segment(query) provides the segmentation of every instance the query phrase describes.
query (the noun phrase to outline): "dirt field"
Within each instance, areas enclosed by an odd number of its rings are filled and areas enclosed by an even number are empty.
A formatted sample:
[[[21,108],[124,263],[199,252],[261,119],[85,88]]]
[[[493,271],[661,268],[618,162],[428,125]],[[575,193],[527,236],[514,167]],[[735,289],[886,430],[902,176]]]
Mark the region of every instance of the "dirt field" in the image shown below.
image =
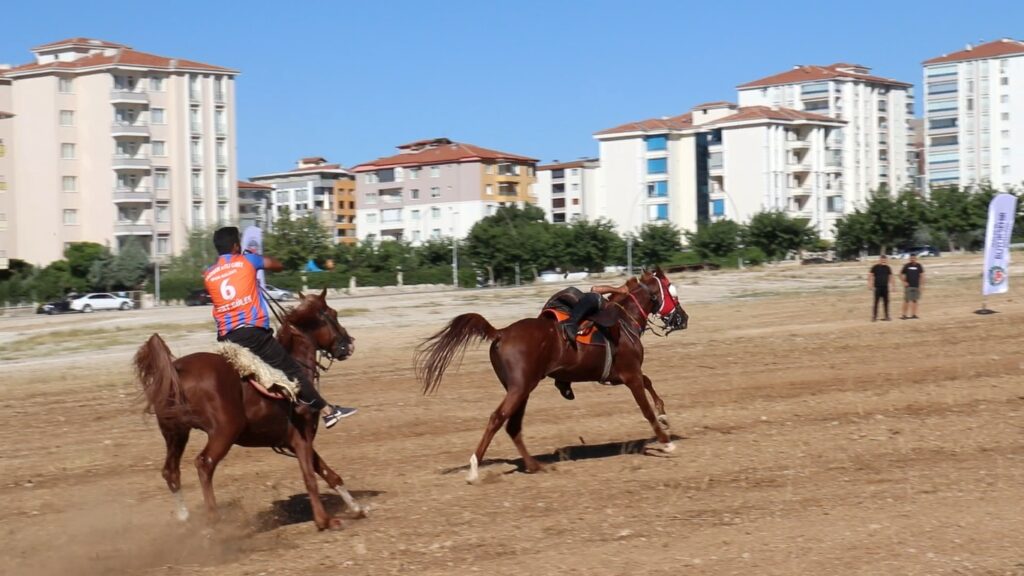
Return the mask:
[[[571,403],[545,382],[532,397],[525,421],[526,445],[552,465],[542,474],[516,472],[517,452],[503,431],[494,439],[480,485],[464,483],[465,467],[490,412],[503,397],[482,347],[469,352],[459,372],[450,373],[435,396],[423,397],[412,375],[412,347],[459,312],[481,311],[497,326],[537,311],[552,286],[333,300],[358,343],[355,356],[325,375],[327,398],[361,408],[360,414],[318,437],[318,447],[360,501],[371,507],[368,519],[348,519],[340,532],[315,531],[296,462],[264,450],[235,448],[218,470],[214,483],[227,517],[211,531],[203,520],[198,482],[191,461],[206,439],[194,432],[183,465],[184,493],[194,518],[184,525],[172,518],[172,502],[160,474],[165,447],[153,420],[139,413],[128,363],[135,348],[149,332],[160,330],[178,354],[210,347],[209,309],[182,308],[72,316],[0,319],[0,520],[0,575],[136,575],[382,574],[807,575],[1024,574],[1024,298],[1024,280],[1014,279],[1013,294],[989,301],[1000,314],[979,317],[980,258],[948,256],[925,262],[928,280],[919,320],[870,323],[865,263],[679,275],[677,283],[691,320],[689,330],[661,339],[647,335],[647,372],[666,401],[678,447],[674,458],[644,456],[639,447],[653,435],[625,388],[578,383]],[[340,498],[327,495],[328,508],[341,510]]]

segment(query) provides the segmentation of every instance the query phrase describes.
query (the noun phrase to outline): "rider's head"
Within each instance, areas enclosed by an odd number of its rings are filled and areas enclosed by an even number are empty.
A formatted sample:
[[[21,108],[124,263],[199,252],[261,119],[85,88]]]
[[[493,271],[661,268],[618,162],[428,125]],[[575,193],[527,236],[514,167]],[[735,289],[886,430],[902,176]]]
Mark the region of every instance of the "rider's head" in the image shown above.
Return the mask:
[[[230,254],[236,253],[240,247],[240,235],[238,227],[223,227],[215,231],[213,238],[213,243],[219,255]]]

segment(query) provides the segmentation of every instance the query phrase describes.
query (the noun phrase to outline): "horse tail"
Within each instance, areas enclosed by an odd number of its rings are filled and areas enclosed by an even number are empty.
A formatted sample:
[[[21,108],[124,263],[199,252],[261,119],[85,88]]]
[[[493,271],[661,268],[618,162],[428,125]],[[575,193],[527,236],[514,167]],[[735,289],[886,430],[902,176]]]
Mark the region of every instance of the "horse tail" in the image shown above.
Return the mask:
[[[475,313],[466,313],[458,316],[451,320],[445,328],[423,341],[417,349],[415,357],[417,378],[423,383],[423,394],[433,393],[439,386],[443,375],[457,354],[460,362],[467,346],[474,341],[495,340],[501,332],[492,326],[484,317]]]
[[[141,389],[141,395],[145,403],[144,413],[154,414],[159,418],[169,416],[185,408],[185,400],[177,370],[173,364],[175,360],[165,341],[155,332],[138,350],[134,357],[135,373]]]

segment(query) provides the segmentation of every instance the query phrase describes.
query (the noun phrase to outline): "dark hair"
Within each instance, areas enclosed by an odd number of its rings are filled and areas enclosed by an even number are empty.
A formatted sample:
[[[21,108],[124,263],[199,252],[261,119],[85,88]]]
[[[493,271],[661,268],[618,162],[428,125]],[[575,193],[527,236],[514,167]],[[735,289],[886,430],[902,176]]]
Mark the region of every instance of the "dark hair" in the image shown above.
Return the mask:
[[[223,227],[215,231],[213,238],[214,245],[219,255],[230,254],[236,245],[240,244],[240,235],[238,227]]]

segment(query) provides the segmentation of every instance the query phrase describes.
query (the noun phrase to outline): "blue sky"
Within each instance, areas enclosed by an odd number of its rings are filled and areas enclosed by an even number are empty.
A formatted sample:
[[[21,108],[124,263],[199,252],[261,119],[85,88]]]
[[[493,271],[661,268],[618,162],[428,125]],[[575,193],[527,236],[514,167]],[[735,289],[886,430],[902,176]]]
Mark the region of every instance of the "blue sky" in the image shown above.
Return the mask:
[[[592,132],[632,120],[682,113],[701,101],[735,100],[735,85],[803,64],[854,62],[872,67],[877,74],[913,83],[920,99],[921,60],[961,49],[966,42],[1023,36],[1024,2],[877,2],[806,2],[564,1],[522,1],[224,2],[188,0],[165,4],[128,3],[113,11],[103,4],[56,1],[41,4],[14,1],[3,8],[4,32],[0,39],[0,63],[20,64],[31,60],[30,47],[67,37],[84,36],[124,43],[142,51],[202,61],[241,70],[237,81],[238,161],[240,177],[290,168],[298,157],[319,155],[348,166],[393,153],[395,144],[441,136],[551,161],[597,154]]]

